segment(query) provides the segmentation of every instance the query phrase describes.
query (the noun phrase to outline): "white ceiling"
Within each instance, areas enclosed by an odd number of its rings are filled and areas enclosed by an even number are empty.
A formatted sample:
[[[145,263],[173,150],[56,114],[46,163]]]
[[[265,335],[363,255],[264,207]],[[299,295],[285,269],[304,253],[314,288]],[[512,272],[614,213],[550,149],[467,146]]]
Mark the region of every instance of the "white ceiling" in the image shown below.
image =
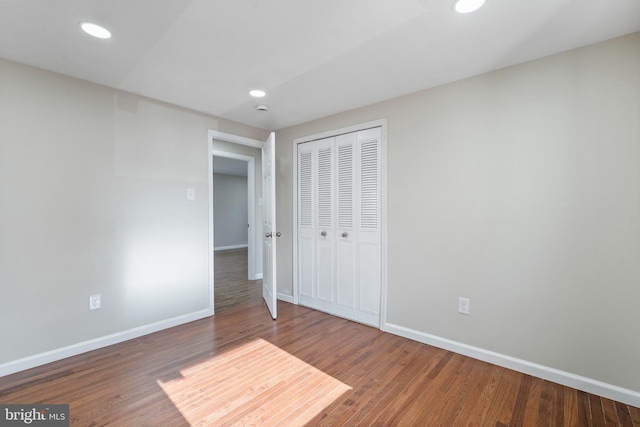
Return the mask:
[[[266,129],[274,130],[350,109],[633,32],[640,31],[640,0],[487,0],[485,7],[470,15],[453,14],[450,0],[223,0],[0,0],[0,57],[25,63]],[[108,41],[89,38],[77,27],[79,21],[93,21],[110,29],[115,36]],[[257,102],[246,91],[256,86],[268,91],[267,97]],[[253,109],[259,102],[271,105],[267,114]]]

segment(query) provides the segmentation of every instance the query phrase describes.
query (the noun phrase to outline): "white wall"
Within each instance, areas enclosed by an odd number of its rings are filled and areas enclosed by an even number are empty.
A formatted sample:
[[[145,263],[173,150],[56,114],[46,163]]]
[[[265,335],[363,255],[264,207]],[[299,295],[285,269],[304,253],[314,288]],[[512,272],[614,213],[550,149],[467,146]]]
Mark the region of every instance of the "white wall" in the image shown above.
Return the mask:
[[[215,249],[241,246],[248,244],[248,236],[247,232],[248,228],[248,210],[247,177],[214,173],[213,177],[214,217],[214,245]]]
[[[265,131],[0,59],[0,254],[0,372],[10,370],[16,361],[177,317],[205,311],[209,305],[208,278],[208,130],[212,129],[258,139],[267,138]],[[88,296],[96,293],[102,294],[102,310],[88,311]],[[186,201],[186,188],[196,189],[196,201]]]
[[[278,228],[292,231],[292,142],[295,138],[382,118],[388,119],[388,323],[423,334],[428,334],[640,392],[640,342],[638,338],[640,285],[640,34],[634,34],[341,114],[277,132]],[[280,293],[292,294],[292,244],[289,231],[278,242],[278,282]],[[458,296],[471,298],[471,316],[457,313]]]

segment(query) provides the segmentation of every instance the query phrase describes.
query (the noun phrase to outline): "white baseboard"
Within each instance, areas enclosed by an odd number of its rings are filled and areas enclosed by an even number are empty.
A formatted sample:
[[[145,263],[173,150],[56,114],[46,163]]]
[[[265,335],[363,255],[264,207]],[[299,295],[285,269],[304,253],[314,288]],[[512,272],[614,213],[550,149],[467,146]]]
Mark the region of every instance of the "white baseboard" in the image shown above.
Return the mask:
[[[279,300],[293,304],[294,304],[294,300],[293,296],[288,295],[280,293],[277,293],[277,299]]]
[[[75,344],[69,346],[5,363],[0,365],[0,377],[32,368],[97,349],[105,347],[159,331],[204,318],[209,317],[210,313],[209,309],[208,309],[184,315],[142,326]]]
[[[623,388],[610,384],[527,361],[454,341],[425,333],[390,323],[383,324],[382,330],[390,333],[470,357],[510,369],[553,382],[640,408],[640,392]]]
[[[248,248],[248,244],[242,244],[240,245],[222,246],[214,248],[214,251],[218,251],[229,250],[235,249]]]

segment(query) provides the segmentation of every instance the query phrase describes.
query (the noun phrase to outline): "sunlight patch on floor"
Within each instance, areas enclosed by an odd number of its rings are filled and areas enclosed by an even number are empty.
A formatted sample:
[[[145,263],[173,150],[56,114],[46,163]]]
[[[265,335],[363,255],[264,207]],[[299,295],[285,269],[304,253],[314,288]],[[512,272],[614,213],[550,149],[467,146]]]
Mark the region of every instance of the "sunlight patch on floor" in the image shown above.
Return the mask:
[[[156,381],[190,425],[274,425],[279,423],[289,426],[303,425],[351,388],[345,384],[262,339],[257,339],[216,356],[209,360],[180,371],[182,377],[164,382],[160,380]]]

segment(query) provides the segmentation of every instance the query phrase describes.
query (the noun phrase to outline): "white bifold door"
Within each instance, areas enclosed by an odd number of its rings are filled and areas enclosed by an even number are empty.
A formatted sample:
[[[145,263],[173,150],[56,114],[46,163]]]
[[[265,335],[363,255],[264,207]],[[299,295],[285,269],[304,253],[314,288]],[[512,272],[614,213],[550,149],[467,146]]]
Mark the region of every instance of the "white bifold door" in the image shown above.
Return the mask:
[[[381,271],[381,128],[377,127],[324,139],[298,144],[297,235],[297,275],[299,302],[303,305],[370,325],[378,327],[380,314]]]

